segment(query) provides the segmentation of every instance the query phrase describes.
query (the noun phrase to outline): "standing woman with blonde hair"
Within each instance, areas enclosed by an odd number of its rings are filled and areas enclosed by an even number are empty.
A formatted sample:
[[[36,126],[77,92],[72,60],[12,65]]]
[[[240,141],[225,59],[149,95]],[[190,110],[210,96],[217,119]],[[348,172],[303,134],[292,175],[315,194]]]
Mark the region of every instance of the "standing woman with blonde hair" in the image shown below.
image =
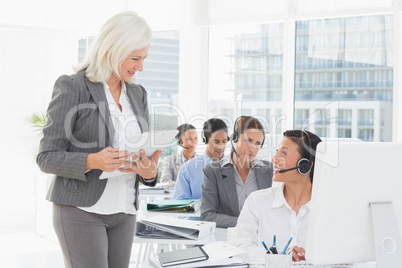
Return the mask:
[[[94,268],[119,267],[128,267],[130,258],[138,206],[138,182],[151,186],[156,184],[158,159],[161,151],[157,151],[149,159],[143,149],[138,156],[119,149],[127,138],[149,130],[149,115],[147,105],[147,93],[142,86],[134,83],[136,71],[143,71],[143,63],[148,54],[152,38],[152,32],[145,20],[133,12],[124,12],[111,17],[102,27],[84,63],[76,69],[76,73],[72,75],[62,75],[55,83],[52,99],[47,110],[48,121],[43,131],[44,136],[41,141],[37,162],[42,171],[56,175],[47,194],[47,199],[53,203],[53,223],[63,254],[66,267]],[[116,177],[100,179],[102,172],[110,172],[118,170],[122,173]],[[133,162],[125,161],[132,156]],[[124,164],[128,169],[119,168]]]

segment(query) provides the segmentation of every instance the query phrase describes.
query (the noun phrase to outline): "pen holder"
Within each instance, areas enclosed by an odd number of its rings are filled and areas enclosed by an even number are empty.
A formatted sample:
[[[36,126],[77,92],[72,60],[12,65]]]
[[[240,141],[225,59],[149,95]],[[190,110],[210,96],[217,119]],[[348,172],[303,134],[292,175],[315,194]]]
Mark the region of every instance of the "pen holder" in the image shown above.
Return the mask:
[[[268,268],[291,268],[292,260],[292,255],[290,255],[284,254],[286,255],[278,254],[266,254],[265,261],[265,267]]]

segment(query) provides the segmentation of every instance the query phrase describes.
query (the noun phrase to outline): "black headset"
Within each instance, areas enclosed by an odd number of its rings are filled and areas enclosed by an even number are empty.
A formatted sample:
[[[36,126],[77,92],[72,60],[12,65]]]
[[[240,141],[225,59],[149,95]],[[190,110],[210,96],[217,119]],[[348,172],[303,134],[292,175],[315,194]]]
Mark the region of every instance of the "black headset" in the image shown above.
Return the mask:
[[[181,126],[177,127],[178,132],[179,131],[175,137],[177,139],[177,143],[180,147],[183,143],[181,139],[183,133],[185,133],[181,131],[180,127]]]
[[[177,142],[178,146],[179,146],[186,149],[191,149],[188,147],[183,146],[182,135],[183,137],[184,132],[192,128],[185,128],[185,127],[182,128],[180,127],[184,125],[185,124],[178,126],[177,129],[179,131],[175,137],[177,140]],[[184,128],[184,130],[183,132],[183,128]]]
[[[204,144],[207,144],[208,143],[208,139],[209,138],[205,137],[204,130],[206,127],[206,122],[204,122],[204,123],[201,134],[202,139]]]
[[[208,127],[208,124],[211,124],[211,122],[208,122],[212,119],[208,120],[205,122],[204,122],[201,134],[202,139],[205,145],[206,143],[207,145],[209,138],[208,139],[205,135],[205,129],[209,128]],[[228,141],[230,141],[230,137],[228,135],[227,140]],[[227,129],[224,130],[227,132]]]
[[[240,119],[244,117],[245,116],[240,116],[235,120],[233,128],[233,132],[230,139],[231,143],[232,150],[237,157],[240,157],[235,148],[234,147],[233,143],[236,143],[238,140],[240,135],[239,134],[236,127],[237,123]],[[265,132],[264,134],[264,138],[260,146],[261,149],[263,145],[265,140]]]
[[[311,149],[311,143],[309,135],[307,131],[302,130],[302,132],[306,137],[308,143],[308,147],[307,150],[309,155],[309,159],[305,158],[302,158],[299,160],[297,165],[301,167],[298,168],[298,172],[303,175],[305,175],[309,173],[311,171],[312,155],[310,151]],[[302,136],[303,138],[303,135]]]
[[[178,146],[182,147],[186,149],[189,149],[189,147],[187,147],[183,146],[183,142],[181,138],[181,137],[177,139],[177,142]]]
[[[235,143],[238,141],[240,135],[239,134],[237,130],[237,126],[236,128],[237,123],[240,119],[244,117],[245,116],[241,116],[237,118],[234,123],[233,132],[231,136],[231,141]],[[261,143],[260,147],[262,148],[265,140],[265,132],[264,134],[264,138]]]
[[[291,168],[287,169],[280,170],[279,173],[284,173],[295,169],[302,175],[307,175],[311,170],[312,157],[312,153],[310,152],[311,148],[311,143],[310,138],[307,132],[303,130],[301,130],[302,132],[302,141],[303,139],[303,135],[305,135],[308,143],[308,148],[307,150],[309,154],[309,158],[301,158],[297,163],[296,167]]]

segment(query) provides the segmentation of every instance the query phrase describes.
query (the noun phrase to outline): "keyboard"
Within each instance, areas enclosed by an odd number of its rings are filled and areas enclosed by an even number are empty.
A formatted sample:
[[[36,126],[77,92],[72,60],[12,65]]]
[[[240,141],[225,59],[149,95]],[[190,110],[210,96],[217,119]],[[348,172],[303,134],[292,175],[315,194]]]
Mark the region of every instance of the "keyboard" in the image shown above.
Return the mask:
[[[302,267],[311,268],[348,268],[352,268],[353,266],[353,264],[342,264],[324,265],[315,265],[307,261],[300,261],[298,262],[292,262],[292,267],[299,268],[304,268]]]

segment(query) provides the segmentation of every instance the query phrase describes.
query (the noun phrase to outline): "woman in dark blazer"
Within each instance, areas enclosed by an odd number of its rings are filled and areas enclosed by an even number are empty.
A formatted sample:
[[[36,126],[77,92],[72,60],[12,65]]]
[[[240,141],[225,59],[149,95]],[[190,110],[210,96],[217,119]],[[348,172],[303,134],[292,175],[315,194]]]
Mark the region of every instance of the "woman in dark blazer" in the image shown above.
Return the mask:
[[[44,136],[41,141],[37,162],[42,171],[56,175],[48,192],[47,199],[53,203],[53,223],[64,257],[66,267],[128,267],[130,258],[138,206],[138,182],[151,186],[156,184],[158,158],[161,151],[156,152],[148,159],[143,149],[138,156],[119,149],[127,138],[149,130],[149,118],[147,104],[147,93],[143,87],[133,83],[136,71],[143,71],[143,63],[148,53],[152,37],[152,31],[144,20],[134,12],[123,12],[112,17],[104,24],[92,48],[83,64],[77,68],[77,74],[61,76],[55,83],[52,98],[47,111],[48,121],[43,131]],[[110,172],[117,170],[122,171],[118,177],[99,179],[102,172]],[[132,157],[133,162],[127,162],[128,157]],[[129,168],[125,169],[119,168],[123,164]]]
[[[232,151],[230,158],[225,158],[218,162],[212,163],[204,167],[204,179],[202,187],[201,220],[216,222],[217,227],[232,227],[236,226],[237,220],[245,200],[250,193],[254,191],[271,187],[273,172],[272,163],[268,161],[255,158],[263,144],[265,136],[264,128],[256,118],[249,116],[241,116],[235,121],[233,133],[231,137]]]

